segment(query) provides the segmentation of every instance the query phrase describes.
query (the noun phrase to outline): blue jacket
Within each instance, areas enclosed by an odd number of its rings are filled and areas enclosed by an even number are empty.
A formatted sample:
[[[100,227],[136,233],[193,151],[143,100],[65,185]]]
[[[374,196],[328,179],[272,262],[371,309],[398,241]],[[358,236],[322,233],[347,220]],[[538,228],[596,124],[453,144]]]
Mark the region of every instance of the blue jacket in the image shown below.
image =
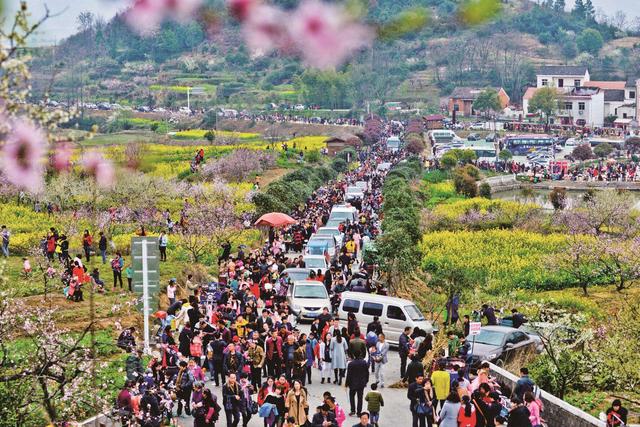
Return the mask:
[[[264,403],[259,409],[258,416],[262,418],[267,418],[273,413],[274,416],[278,416],[278,410],[276,406],[270,403]]]

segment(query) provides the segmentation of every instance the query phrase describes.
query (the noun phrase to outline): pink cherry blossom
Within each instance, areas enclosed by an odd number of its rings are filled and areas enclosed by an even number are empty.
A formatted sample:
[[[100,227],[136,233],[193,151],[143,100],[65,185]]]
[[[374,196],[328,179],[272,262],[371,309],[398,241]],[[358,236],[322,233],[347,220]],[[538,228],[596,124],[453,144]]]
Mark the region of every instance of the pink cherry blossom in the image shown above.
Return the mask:
[[[99,152],[91,151],[85,154],[82,161],[85,171],[90,175],[94,177],[98,186],[103,187],[108,187],[112,185],[114,181],[114,173],[115,175],[113,164],[102,156]]]
[[[23,188],[31,192],[35,193],[41,190],[43,186],[43,167],[42,163],[45,152],[46,137],[41,130],[32,124],[22,119],[19,119],[13,122],[5,144],[2,148],[2,171],[9,182],[18,187]]]
[[[51,158],[51,162],[54,169],[58,171],[67,171],[71,168],[72,146],[67,142],[57,143],[54,147],[54,152]]]
[[[243,21],[247,19],[254,8],[259,5],[260,2],[256,0],[227,0],[228,9],[233,16],[240,21]]]
[[[141,35],[149,35],[159,28],[166,15],[167,7],[165,0],[135,0],[135,2],[131,8],[125,13],[125,20],[130,27]]]
[[[287,14],[281,10],[275,7],[267,5],[258,5],[251,8],[245,20],[242,28],[245,41],[250,51],[256,55],[262,55],[267,54],[274,50],[289,51],[292,44],[285,26],[288,20]]]
[[[166,10],[167,17],[172,19],[181,21],[185,21],[193,17],[203,4],[203,0],[165,0]]]
[[[374,39],[374,31],[368,26],[355,22],[341,7],[316,0],[304,0],[292,15],[290,25],[290,35],[305,62],[310,66],[323,69],[337,66],[344,62],[348,57],[363,47],[370,46]]]

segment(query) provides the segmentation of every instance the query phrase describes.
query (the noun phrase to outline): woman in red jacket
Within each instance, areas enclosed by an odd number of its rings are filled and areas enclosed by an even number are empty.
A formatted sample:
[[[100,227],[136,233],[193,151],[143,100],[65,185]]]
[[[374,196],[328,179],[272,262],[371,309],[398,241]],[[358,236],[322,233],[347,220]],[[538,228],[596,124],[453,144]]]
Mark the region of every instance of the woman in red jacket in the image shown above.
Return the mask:
[[[462,397],[462,404],[459,411],[458,418],[458,427],[476,427],[476,416],[475,407],[471,404],[470,397],[466,395]]]

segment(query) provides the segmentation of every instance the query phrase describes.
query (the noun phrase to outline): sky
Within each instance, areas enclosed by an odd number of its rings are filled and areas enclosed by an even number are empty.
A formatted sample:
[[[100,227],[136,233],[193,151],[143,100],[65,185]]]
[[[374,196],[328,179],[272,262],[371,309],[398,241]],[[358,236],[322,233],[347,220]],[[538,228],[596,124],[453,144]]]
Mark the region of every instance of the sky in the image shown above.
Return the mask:
[[[118,12],[134,1],[132,0],[27,0],[33,14],[34,19],[43,15],[45,2],[52,13],[60,13],[55,17],[50,19],[44,26],[34,42],[38,44],[51,44],[67,37],[75,32],[77,27],[76,20],[77,15],[83,11],[90,11],[108,20]],[[628,15],[629,22],[635,17],[640,15],[640,0],[592,0],[596,8],[604,10],[607,14],[612,15],[619,10],[625,11]],[[20,0],[4,0],[9,13],[20,5]],[[574,0],[567,0],[567,8],[573,7]]]

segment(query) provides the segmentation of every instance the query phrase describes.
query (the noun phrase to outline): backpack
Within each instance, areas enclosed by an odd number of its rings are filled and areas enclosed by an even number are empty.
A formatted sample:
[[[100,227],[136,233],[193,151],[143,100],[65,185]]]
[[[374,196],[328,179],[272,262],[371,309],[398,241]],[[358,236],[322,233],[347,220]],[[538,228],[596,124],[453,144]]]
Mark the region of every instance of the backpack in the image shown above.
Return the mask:
[[[202,342],[199,336],[195,336],[190,344],[190,352],[191,356],[196,357],[198,357],[202,356]]]

